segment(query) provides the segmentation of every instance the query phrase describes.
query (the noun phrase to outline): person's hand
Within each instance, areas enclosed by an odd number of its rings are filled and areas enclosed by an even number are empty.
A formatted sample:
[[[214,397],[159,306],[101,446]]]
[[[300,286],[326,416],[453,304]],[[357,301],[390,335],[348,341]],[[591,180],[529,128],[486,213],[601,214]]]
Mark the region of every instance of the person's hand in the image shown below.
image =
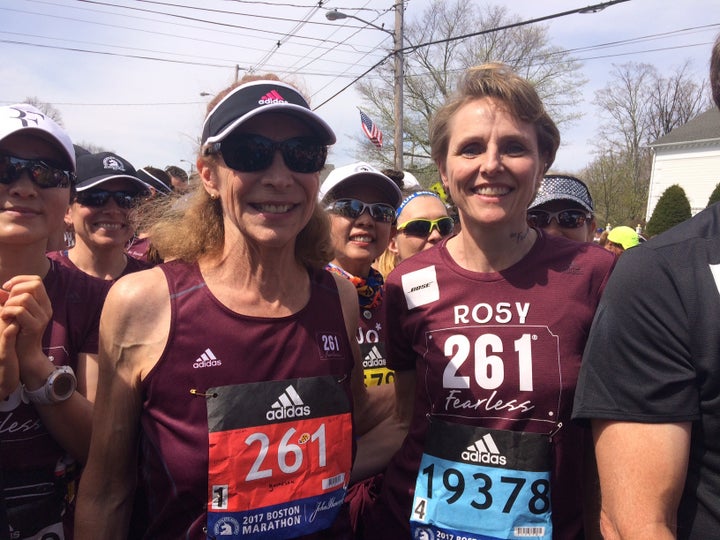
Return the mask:
[[[19,369],[19,377],[30,390],[41,387],[54,368],[42,351],[42,338],[52,315],[51,303],[40,276],[19,275],[12,278],[3,284],[3,296],[7,295],[0,312],[0,322],[5,348],[13,342]]]
[[[16,351],[16,338],[20,328],[18,324],[14,321],[8,322],[0,318],[0,400],[4,399],[16,389],[19,383],[19,368],[18,359]],[[0,290],[0,306],[4,306],[9,295],[8,291]]]

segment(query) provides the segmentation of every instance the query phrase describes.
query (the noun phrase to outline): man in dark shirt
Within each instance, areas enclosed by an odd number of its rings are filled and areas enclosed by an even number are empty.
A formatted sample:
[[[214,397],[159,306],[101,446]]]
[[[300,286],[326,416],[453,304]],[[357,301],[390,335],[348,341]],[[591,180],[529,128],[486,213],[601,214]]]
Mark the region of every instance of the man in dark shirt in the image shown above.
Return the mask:
[[[592,420],[602,497],[601,529],[606,539],[626,538],[659,540],[668,538],[697,539],[717,538],[720,522],[720,326],[720,205],[715,204],[691,219],[625,253],[618,262],[597,311],[584,356],[575,401],[574,418]],[[720,36],[712,49],[711,78],[714,101],[720,107]]]

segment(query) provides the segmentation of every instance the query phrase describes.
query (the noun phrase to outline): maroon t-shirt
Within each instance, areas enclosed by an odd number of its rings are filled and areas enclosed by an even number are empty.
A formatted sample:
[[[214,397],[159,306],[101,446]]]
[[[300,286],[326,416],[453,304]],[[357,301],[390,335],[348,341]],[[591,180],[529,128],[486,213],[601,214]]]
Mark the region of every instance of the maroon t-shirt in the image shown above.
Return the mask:
[[[159,266],[166,274],[171,296],[171,324],[166,349],[142,384],[143,396],[141,462],[142,489],[147,499],[145,538],[155,539],[174,538],[205,539],[208,498],[208,418],[205,392],[213,387],[331,375],[337,379],[351,404],[350,376],[353,366],[353,357],[336,285],[332,276],[323,269],[311,272],[311,296],[308,305],[292,316],[277,318],[262,318],[239,315],[226,307],[210,292],[196,264],[173,261]],[[346,532],[327,533],[327,538],[342,538]],[[333,343],[330,351],[327,346],[328,338]]]
[[[143,261],[147,261],[148,255],[148,251],[150,247],[150,238],[146,237],[138,238],[140,237],[135,237],[131,239],[126,248],[127,254],[139,260]]]
[[[111,282],[94,278],[78,270],[71,269],[51,260],[51,267],[43,282],[52,305],[52,317],[43,337],[43,350],[55,365],[68,365],[77,371],[78,353],[97,354],[99,318],[105,298]],[[20,504],[24,500],[16,495],[32,491],[31,487],[46,482],[52,486],[65,464],[66,453],[55,441],[43,424],[35,409],[23,394],[22,387],[0,402],[0,461],[3,469],[5,498],[9,505]],[[35,513],[35,518],[38,522],[42,518]],[[29,496],[25,501],[32,500]]]
[[[127,274],[151,268],[154,266],[147,261],[138,259],[128,254],[126,266],[121,274],[118,278]],[[62,265],[82,272],[72,261],[68,256],[68,250],[63,250],[59,251],[48,252],[47,255],[50,259],[56,261]]]
[[[477,273],[463,269],[452,260],[446,248],[446,241],[401,263],[390,275],[386,283],[386,314],[389,364],[397,371],[414,369],[417,377],[414,412],[408,437],[387,468],[381,492],[365,521],[366,537],[374,540],[409,537],[409,522],[415,484],[430,419],[502,430],[554,434],[552,438],[551,497],[554,539],[578,539],[582,530],[582,459],[584,445],[588,443],[587,432],[570,421],[574,393],[583,349],[598,301],[614,263],[614,258],[600,247],[541,234],[530,252],[517,264],[500,273]]]

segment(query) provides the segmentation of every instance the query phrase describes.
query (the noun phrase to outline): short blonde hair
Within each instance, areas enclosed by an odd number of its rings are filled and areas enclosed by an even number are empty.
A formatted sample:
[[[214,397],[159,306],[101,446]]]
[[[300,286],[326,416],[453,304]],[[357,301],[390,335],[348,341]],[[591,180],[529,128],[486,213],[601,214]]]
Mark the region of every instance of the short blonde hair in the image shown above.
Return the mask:
[[[459,109],[471,101],[487,97],[495,98],[505,104],[514,116],[535,126],[539,150],[545,161],[544,172],[548,170],[553,162],[560,143],[560,136],[558,128],[546,111],[532,83],[516,74],[510,67],[499,63],[490,63],[468,68],[459,84],[456,93],[442,106],[436,111],[431,120],[429,130],[429,138],[431,146],[431,157],[438,165],[444,161],[447,156],[450,136],[450,122]]]

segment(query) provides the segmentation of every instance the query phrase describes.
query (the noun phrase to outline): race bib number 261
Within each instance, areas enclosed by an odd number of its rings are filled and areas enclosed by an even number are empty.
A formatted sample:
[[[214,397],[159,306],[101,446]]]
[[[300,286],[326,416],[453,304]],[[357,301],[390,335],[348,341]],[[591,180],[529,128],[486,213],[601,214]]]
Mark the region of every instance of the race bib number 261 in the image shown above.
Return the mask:
[[[317,377],[212,388],[208,390],[209,456],[208,532],[217,537],[240,538],[292,538],[328,528],[334,520],[345,496],[352,460],[352,427],[348,400],[343,390],[332,377]]]

